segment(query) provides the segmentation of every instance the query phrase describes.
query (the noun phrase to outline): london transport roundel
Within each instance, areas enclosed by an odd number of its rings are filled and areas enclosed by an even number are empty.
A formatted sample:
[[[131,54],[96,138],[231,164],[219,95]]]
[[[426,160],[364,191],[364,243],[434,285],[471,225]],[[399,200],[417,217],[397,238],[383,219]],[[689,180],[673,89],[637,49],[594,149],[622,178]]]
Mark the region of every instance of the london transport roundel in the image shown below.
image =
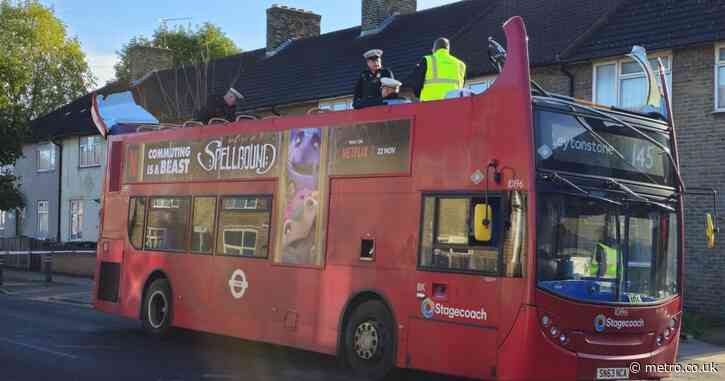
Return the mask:
[[[239,299],[243,297],[249,285],[246,278],[244,271],[240,269],[236,269],[233,273],[228,283],[232,295],[235,299]]]

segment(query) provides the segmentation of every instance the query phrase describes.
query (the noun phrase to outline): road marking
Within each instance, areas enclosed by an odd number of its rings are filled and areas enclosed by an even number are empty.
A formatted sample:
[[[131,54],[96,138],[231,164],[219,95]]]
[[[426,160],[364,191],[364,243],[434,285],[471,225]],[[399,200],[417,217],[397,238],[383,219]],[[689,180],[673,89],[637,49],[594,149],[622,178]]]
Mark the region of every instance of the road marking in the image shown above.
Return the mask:
[[[74,355],[66,353],[60,352],[45,348],[29,344],[19,342],[12,340],[6,338],[0,337],[0,341],[2,341],[19,346],[50,354],[62,357],[73,359],[78,359],[78,357]]]
[[[56,348],[67,349],[78,349],[101,350],[119,350],[122,348],[114,346],[92,345],[55,345]]]
[[[202,378],[207,379],[233,379],[236,377],[232,375],[212,374],[204,374],[203,373]]]

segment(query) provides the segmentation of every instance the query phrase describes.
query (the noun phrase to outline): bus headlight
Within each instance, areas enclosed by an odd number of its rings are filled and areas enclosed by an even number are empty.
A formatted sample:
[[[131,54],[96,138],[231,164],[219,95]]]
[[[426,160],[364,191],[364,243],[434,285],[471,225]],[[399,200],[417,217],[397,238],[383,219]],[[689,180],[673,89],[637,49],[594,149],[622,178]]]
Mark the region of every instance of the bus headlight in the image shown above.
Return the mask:
[[[569,339],[567,335],[565,333],[561,333],[560,337],[559,335],[559,340],[560,344],[565,345],[567,344]]]
[[[541,323],[543,326],[548,328],[549,324],[550,326],[551,321],[548,315],[543,315],[541,319]]]
[[[661,346],[663,342],[663,338],[662,335],[658,335],[656,338],[656,342],[657,346]]]
[[[556,337],[558,336],[560,332],[558,328],[556,326],[552,326],[549,331],[549,332],[552,337]]]

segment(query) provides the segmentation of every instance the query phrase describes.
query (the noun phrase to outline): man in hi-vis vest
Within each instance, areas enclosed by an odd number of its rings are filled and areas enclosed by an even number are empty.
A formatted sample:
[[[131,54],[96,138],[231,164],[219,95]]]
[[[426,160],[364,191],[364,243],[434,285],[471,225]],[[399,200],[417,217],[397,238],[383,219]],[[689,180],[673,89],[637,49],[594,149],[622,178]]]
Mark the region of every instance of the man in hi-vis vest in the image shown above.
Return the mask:
[[[450,40],[441,37],[436,40],[433,47],[433,54],[426,56],[418,65],[414,74],[415,82],[414,89],[417,97],[422,101],[428,101],[445,99],[448,92],[463,88],[465,80],[466,66],[462,61],[450,54]]]

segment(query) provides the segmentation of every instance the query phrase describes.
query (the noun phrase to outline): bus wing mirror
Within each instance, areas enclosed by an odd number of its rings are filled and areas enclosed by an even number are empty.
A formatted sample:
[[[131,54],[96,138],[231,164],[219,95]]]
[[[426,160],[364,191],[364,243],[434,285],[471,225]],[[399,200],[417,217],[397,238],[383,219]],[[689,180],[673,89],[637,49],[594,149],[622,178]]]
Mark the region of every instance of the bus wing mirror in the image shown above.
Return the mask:
[[[474,211],[474,217],[475,227],[474,232],[476,241],[485,242],[491,241],[492,237],[493,215],[491,206],[488,204],[476,204]]]
[[[715,247],[716,243],[716,230],[713,215],[710,213],[706,213],[705,226],[705,231],[707,242],[707,246],[711,249]]]

